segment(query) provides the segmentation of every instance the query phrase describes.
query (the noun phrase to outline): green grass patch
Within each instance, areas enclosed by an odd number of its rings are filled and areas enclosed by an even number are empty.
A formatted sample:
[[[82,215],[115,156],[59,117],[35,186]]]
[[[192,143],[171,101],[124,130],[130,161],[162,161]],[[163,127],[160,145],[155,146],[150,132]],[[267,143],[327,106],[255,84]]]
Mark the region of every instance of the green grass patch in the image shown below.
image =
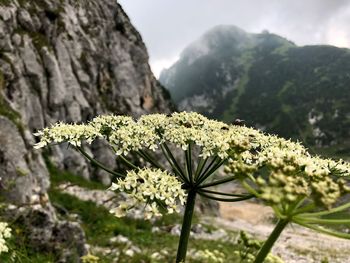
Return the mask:
[[[22,123],[20,114],[11,108],[3,97],[1,93],[4,89],[6,84],[6,81],[2,71],[0,69],[0,116],[4,116],[14,123],[17,127],[21,134],[25,133],[24,132],[24,128]]]
[[[83,201],[68,194],[62,193],[51,188],[50,194],[50,198],[53,204],[63,207],[70,213],[78,214],[82,222],[82,226],[86,234],[87,242],[92,245],[106,247],[112,246],[109,241],[113,236],[122,235],[126,237],[142,250],[142,255],[136,255],[132,258],[125,257],[123,262],[141,262],[141,258],[145,262],[151,262],[150,255],[155,252],[165,249],[169,252],[169,262],[172,262],[176,253],[179,237],[172,235],[168,232],[152,233],[152,226],[171,226],[181,222],[181,217],[178,215],[166,215],[162,218],[152,224],[151,222],[140,219],[122,218],[117,218],[111,214],[103,206],[98,206],[94,203],[89,201]],[[228,262],[238,262],[236,256],[232,253],[236,246],[231,243],[220,241],[212,241],[191,239],[189,249],[207,249],[211,250],[218,249],[227,255]],[[108,259],[101,257],[102,262]]]
[[[147,245],[151,240],[149,233],[151,233],[152,225],[149,221],[126,218],[117,218],[111,214],[107,209],[101,206],[97,206],[94,202],[88,201],[83,201],[75,197],[68,194],[62,193],[57,190],[52,189],[50,192],[50,198],[52,203],[63,207],[70,213],[74,213],[79,215],[82,221],[82,225],[87,235],[88,243],[101,246],[107,246],[110,238],[119,234],[129,237],[133,241],[141,245]],[[162,223],[158,221],[157,225],[161,225]],[[168,222],[169,222],[169,219],[164,219]]]
[[[82,187],[90,189],[97,189],[104,190],[108,187],[105,186],[101,183],[93,181],[86,180],[86,179],[80,176],[78,176],[72,173],[67,171],[63,171],[57,168],[50,160],[47,153],[43,154],[48,169],[50,174],[50,179],[52,186],[56,186],[65,183],[69,182],[69,183]]]
[[[22,223],[17,222],[13,222],[8,225],[11,229],[12,237],[8,239],[6,243],[9,249],[9,252],[0,254],[0,262],[13,263],[50,263],[56,262],[56,256],[52,253],[45,251],[38,250],[38,249],[32,246],[35,244],[31,244],[27,237],[27,233],[28,229],[25,228]]]

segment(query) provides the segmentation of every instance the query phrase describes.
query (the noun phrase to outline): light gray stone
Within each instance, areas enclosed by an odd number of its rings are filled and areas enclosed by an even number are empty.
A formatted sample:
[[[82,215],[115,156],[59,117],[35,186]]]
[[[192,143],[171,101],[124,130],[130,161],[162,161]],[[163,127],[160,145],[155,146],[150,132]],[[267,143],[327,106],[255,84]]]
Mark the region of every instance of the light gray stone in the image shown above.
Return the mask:
[[[79,255],[87,252],[81,244],[85,242],[80,228],[76,225],[58,220],[48,198],[49,176],[41,151],[32,149],[36,139],[32,134],[38,130],[59,121],[68,122],[84,122],[99,114],[115,113],[120,114],[129,114],[135,117],[145,113],[158,112],[169,113],[172,105],[150,70],[146,48],[139,34],[131,24],[127,16],[117,2],[112,0],[86,1],[65,0],[61,1],[45,0],[40,4],[33,4],[29,1],[10,0],[10,4],[0,5],[0,47],[1,51],[0,66],[0,95],[1,107],[7,107],[6,111],[12,113],[11,118],[0,116],[0,175],[4,189],[0,189],[9,202],[26,208],[16,209],[23,213],[24,223],[33,230],[30,235],[32,244],[51,245],[55,249],[72,241],[79,249]],[[95,168],[82,156],[66,145],[51,146],[49,158],[59,169],[65,169],[86,179],[97,178],[106,185],[110,184],[112,176]],[[112,169],[118,167],[114,154],[105,150],[106,145],[101,142],[86,148],[89,153]],[[62,253],[62,262],[70,262],[69,255],[72,251],[67,248]],[[29,225],[35,223],[33,217],[43,219],[39,228]],[[76,242],[81,238],[81,243]]]

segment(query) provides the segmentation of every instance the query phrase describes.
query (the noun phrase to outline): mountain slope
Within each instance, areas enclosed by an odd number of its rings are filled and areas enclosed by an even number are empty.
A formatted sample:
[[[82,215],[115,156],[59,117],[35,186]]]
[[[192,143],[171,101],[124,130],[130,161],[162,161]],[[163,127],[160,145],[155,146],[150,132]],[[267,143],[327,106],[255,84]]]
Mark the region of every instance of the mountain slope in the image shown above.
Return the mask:
[[[35,250],[56,253],[61,257],[59,262],[79,262],[79,257],[86,252],[84,235],[78,223],[59,220],[47,194],[50,185],[49,174],[41,151],[32,149],[35,142],[34,132],[58,121],[69,122],[81,122],[103,113],[127,114],[135,116],[151,112],[170,112],[171,105],[168,94],[154,77],[148,64],[148,55],[144,44],[140,36],[121,7],[115,0],[87,0],[83,1],[69,0],[38,0],[32,1],[0,0],[0,178],[0,199],[21,208],[10,210],[23,215],[10,215],[10,223],[15,218],[24,229],[23,239],[27,250],[30,246]],[[46,153],[46,157],[61,169],[69,170],[87,179],[96,178],[105,184],[109,184],[111,179],[109,175],[93,167],[80,155],[65,145],[51,147]],[[96,143],[87,151],[113,169],[117,166],[114,154],[107,151],[102,143]],[[0,220],[5,215],[1,209]],[[41,262],[34,259],[29,262]]]
[[[299,47],[284,38],[265,32],[258,34],[251,34],[232,26],[218,26],[209,31],[201,38],[185,49],[176,63],[168,69],[163,71],[159,80],[168,88],[180,109],[199,111],[205,115],[227,121],[231,121],[236,118],[244,119],[247,125],[254,126],[269,132],[276,133],[287,138],[300,139],[310,146],[341,146],[343,152],[350,151],[350,50],[328,46],[309,46]]]

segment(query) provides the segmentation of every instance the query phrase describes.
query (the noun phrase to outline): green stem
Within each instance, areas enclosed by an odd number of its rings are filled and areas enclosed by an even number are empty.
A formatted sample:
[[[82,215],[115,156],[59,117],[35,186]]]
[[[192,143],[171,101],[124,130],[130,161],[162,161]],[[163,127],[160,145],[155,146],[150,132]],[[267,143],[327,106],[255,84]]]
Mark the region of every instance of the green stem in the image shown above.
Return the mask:
[[[192,158],[191,143],[188,144],[188,148],[185,152],[185,155],[186,165],[188,177],[190,181],[190,184],[193,185],[193,181],[192,166]]]
[[[136,152],[138,153],[137,154],[143,158],[155,167],[161,169],[161,170],[165,170],[164,167],[161,166],[154,158],[151,154],[147,153],[147,151],[140,150]]]
[[[245,197],[250,194],[249,193],[243,194],[239,194],[227,193],[216,191],[209,190],[205,189],[200,189],[201,192],[212,194],[219,195],[234,197]]]
[[[119,155],[120,159],[130,167],[132,167],[130,168],[137,170],[135,169],[139,169],[140,168],[136,166],[130,162],[127,158],[122,155]]]
[[[322,233],[333,236],[346,239],[350,239],[350,234],[340,232],[322,227],[323,226],[318,226],[306,223],[301,221],[297,219],[293,219],[293,222],[300,225],[313,230],[317,232]]]
[[[181,181],[187,185],[189,185],[189,182],[185,175],[183,174],[181,170],[178,169],[176,164],[176,160],[172,160],[167,152],[163,146],[161,144],[161,149],[163,153],[163,154],[166,158],[166,159],[171,167],[172,167],[173,171],[178,177]]]
[[[241,182],[245,189],[252,194],[253,194],[257,197],[259,197],[260,196],[258,192],[244,180],[241,181]]]
[[[210,199],[223,202],[236,202],[250,199],[254,197],[254,195],[248,195],[240,197],[232,198],[222,198],[210,195],[202,192],[203,191],[198,191],[198,194],[209,199]]]
[[[350,202],[348,203],[347,203],[337,207],[324,211],[317,212],[311,213],[307,213],[299,214],[304,217],[310,216],[311,217],[319,216],[323,216],[335,213],[340,212],[349,208],[350,208]]]
[[[199,189],[210,187],[221,184],[232,181],[238,178],[235,176],[229,176],[231,177],[227,177],[220,180],[215,181],[205,184],[199,186],[198,188],[201,188]]]
[[[194,190],[190,190],[188,194],[183,219],[181,231],[178,248],[177,252],[176,263],[183,262],[185,262],[186,256],[189,237],[190,235],[191,225],[194,209],[196,195],[196,191]]]
[[[295,211],[293,215],[298,215],[303,213],[308,212],[314,209],[315,209],[316,206],[315,203],[311,203],[304,205],[304,206],[297,209]]]
[[[198,175],[198,179],[197,179],[196,183],[197,187],[200,183],[201,181],[202,183],[202,179],[213,166],[218,158],[216,155],[211,161],[207,167],[205,168],[203,172]]]
[[[167,153],[168,158],[169,156],[168,162],[170,158],[170,160],[171,160],[173,164],[180,174],[184,177],[186,177],[185,174],[176,160],[166,143],[162,143],[164,144],[161,144],[161,148],[162,148],[164,154]]]
[[[195,170],[194,181],[196,182],[204,167],[208,159],[209,158],[202,159],[204,158],[201,158],[199,163],[198,164],[196,171]]]
[[[220,160],[219,158],[218,160],[214,167],[213,167],[205,174],[198,180],[197,185],[201,184],[203,182],[218,169],[219,169],[226,160],[227,159]]]
[[[259,251],[259,252],[254,262],[255,263],[263,263],[265,259],[269,253],[274,244],[286,226],[289,222],[289,219],[280,219],[275,227],[273,231],[263,245]]]
[[[125,175],[118,173],[108,168],[96,160],[88,154],[86,153],[82,147],[75,147],[79,152],[93,164],[97,166],[103,170],[117,177],[121,178],[125,178]]]
[[[303,222],[307,224],[332,224],[336,225],[343,224],[348,224],[350,223],[350,219],[331,219],[317,218],[307,217],[303,218],[299,216],[296,216],[292,219],[296,219],[299,222]]]

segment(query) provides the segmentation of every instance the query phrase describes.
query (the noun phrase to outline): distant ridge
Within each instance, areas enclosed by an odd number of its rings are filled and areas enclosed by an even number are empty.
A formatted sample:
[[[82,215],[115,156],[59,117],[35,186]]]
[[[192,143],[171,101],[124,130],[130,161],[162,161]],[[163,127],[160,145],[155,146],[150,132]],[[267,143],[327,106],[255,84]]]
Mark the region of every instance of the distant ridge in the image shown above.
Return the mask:
[[[323,45],[298,47],[291,41],[267,31],[257,34],[248,33],[236,26],[220,25],[208,30],[204,35],[184,49],[178,61],[168,69],[163,71],[160,76],[160,81],[169,91],[180,110],[193,110],[228,122],[235,118],[245,119],[247,124],[289,138],[302,140],[311,147],[326,147],[333,154],[350,154],[350,51],[346,49]]]

